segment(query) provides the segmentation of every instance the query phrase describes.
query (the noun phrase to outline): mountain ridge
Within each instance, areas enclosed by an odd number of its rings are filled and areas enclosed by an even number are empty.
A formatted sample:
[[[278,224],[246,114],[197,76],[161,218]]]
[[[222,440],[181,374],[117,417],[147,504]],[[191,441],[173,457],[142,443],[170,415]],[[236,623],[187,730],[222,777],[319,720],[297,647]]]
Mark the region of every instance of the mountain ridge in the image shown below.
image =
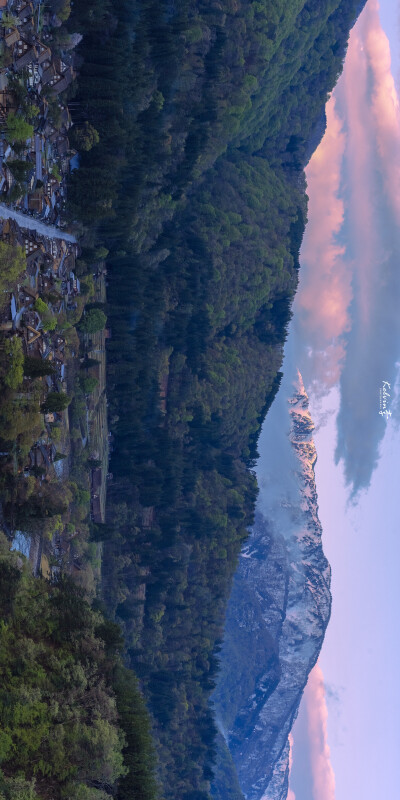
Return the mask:
[[[309,674],[319,655],[331,611],[330,568],[322,549],[322,528],[318,516],[318,502],[314,471],[317,455],[312,436],[314,427],[302,378],[298,372],[293,392],[288,401],[288,411],[291,423],[289,441],[297,462],[295,478],[298,486],[298,503],[292,494],[279,498],[279,508],[272,509],[270,518],[266,519],[259,506],[251,535],[242,552],[227,616],[227,635],[221,653],[222,683],[229,669],[235,671],[231,653],[232,640],[243,639],[243,631],[257,639],[262,652],[267,632],[270,638],[270,648],[265,650],[265,662],[259,658],[248,697],[242,701],[227,731],[228,742],[242,791],[248,800],[282,800],[287,796],[289,769],[289,736]],[[215,696],[216,709],[222,720],[226,717],[227,694],[219,681]],[[242,672],[251,667],[246,663],[241,665]],[[235,676],[229,680],[234,692]]]

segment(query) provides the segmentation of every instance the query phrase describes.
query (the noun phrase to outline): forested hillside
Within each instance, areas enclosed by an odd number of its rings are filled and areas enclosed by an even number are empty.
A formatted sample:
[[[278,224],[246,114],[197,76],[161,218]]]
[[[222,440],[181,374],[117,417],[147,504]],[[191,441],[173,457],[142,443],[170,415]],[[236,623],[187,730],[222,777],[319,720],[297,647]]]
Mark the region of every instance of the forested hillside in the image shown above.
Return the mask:
[[[217,666],[216,649],[222,633],[224,611],[239,551],[252,520],[257,489],[252,471],[261,421],[278,388],[283,342],[297,281],[299,249],[306,219],[306,200],[303,167],[324,130],[324,104],[340,72],[349,30],[361,5],[355,0],[278,0],[261,2],[180,0],[176,3],[76,0],[69,25],[85,34],[79,50],[83,60],[75,106],[99,132],[99,142],[81,157],[80,169],[70,177],[69,215],[82,222],[87,256],[99,241],[108,248],[108,308],[112,332],[108,350],[110,421],[115,439],[107,525],[97,525],[93,537],[104,541],[103,588],[107,608],[124,627],[127,663],[137,672],[153,716],[162,790],[165,798],[207,799],[213,763],[215,731],[208,700]]]
[[[120,633],[113,623],[106,622],[100,613],[90,608],[80,589],[66,576],[51,584],[42,578],[33,578],[28,566],[16,553],[10,554],[6,538],[0,533],[0,601],[2,612],[0,632],[0,673],[2,678],[0,696],[0,796],[8,800],[36,800],[50,796],[56,800],[104,800],[118,789],[120,798],[138,797],[151,800],[157,795],[153,772],[154,759],[147,713],[133,673],[123,667],[118,655],[121,646]]]

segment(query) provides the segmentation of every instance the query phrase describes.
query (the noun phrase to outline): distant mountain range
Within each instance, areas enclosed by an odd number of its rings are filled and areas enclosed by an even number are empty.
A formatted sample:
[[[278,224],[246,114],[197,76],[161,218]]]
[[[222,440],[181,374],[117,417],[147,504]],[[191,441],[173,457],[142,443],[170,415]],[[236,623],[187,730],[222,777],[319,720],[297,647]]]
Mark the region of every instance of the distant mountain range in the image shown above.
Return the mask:
[[[214,699],[218,718],[225,740],[221,738],[219,746],[219,762],[227,762],[226,742],[242,792],[250,800],[282,800],[287,797],[289,769],[289,736],[309,674],[319,655],[331,611],[330,568],[323,552],[314,471],[316,451],[312,437],[314,426],[308,407],[308,397],[299,372],[292,395],[288,400],[290,423],[289,438],[293,456],[293,468],[288,473],[277,501],[268,498],[270,512],[267,519],[259,508],[251,535],[242,552],[228,608],[225,640],[221,655],[221,672]],[[225,771],[221,781],[217,767],[213,796],[219,800],[228,800],[232,795]]]

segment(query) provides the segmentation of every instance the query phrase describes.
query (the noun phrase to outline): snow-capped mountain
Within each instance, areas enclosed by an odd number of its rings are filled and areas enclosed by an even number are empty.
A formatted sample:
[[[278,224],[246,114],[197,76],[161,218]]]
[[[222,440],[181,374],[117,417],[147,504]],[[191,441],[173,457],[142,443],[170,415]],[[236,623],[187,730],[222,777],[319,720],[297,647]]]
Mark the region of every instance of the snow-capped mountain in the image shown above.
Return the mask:
[[[222,651],[220,680],[215,693],[215,701],[218,717],[221,721],[243,793],[248,800],[285,800],[288,789],[289,757],[289,736],[310,671],[318,658],[330,614],[330,567],[323,553],[314,472],[316,452],[312,436],[314,426],[308,407],[308,397],[299,373],[287,405],[289,416],[286,460],[264,476],[254,527],[242,553],[228,608],[225,639]]]

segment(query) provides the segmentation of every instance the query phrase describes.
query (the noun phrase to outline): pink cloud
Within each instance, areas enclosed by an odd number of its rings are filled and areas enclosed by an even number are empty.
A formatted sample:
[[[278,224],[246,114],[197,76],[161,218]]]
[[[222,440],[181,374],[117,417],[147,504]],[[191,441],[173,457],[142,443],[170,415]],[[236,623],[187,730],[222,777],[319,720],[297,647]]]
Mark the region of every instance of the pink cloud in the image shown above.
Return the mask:
[[[374,169],[373,154],[374,136],[371,130],[371,112],[368,97],[368,67],[363,38],[363,26],[364,16],[363,14],[351,33],[342,81],[338,90],[344,101],[344,112],[348,128],[348,133],[346,150],[348,187],[350,197],[348,210],[353,239],[356,243],[356,255],[354,267],[357,277],[357,305],[365,325],[370,317],[371,281],[376,262],[375,254],[377,247],[373,204],[374,186]]]
[[[382,163],[385,187],[398,222],[400,222],[400,114],[399,101],[393,77],[391,73],[391,58],[389,41],[380,24],[379,11],[379,3],[375,0],[370,0],[366,8],[363,18],[363,37],[365,44],[366,57],[373,74],[372,110],[375,126],[375,133],[378,150]]]
[[[327,127],[325,135],[312,158],[306,171],[309,197],[308,224],[302,250],[302,260],[307,266],[306,274],[301,284],[298,300],[304,322],[311,332],[316,332],[326,340],[339,336],[349,326],[348,308],[351,298],[351,285],[347,268],[343,261],[344,248],[336,243],[336,238],[342,226],[344,217],[344,205],[339,196],[341,167],[345,149],[346,137],[342,130],[342,123],[335,110],[335,102],[332,97],[327,104]]]
[[[378,0],[370,0],[351,33],[342,79],[327,105],[327,130],[306,171],[309,197],[309,218],[301,254],[302,268],[296,312],[303,328],[302,339],[308,342],[310,359],[308,373],[314,375],[314,393],[322,395],[339,381],[346,355],[345,348],[346,336],[352,325],[350,309],[354,291],[360,331],[368,329],[381,276],[380,266],[388,258],[377,227],[376,204],[381,202],[382,192],[377,186],[377,165],[384,184],[386,200],[400,225],[400,107],[391,71],[389,41],[380,26]],[[345,214],[351,233],[353,251],[351,260],[338,240]],[[346,210],[341,193],[342,189],[346,200]]]
[[[344,203],[340,196],[341,171],[346,145],[346,135],[342,129],[342,122],[336,111],[335,100],[332,96],[326,107],[327,121],[326,133],[308,165],[306,172],[309,198],[308,221],[301,254],[303,268],[296,304],[305,336],[309,343],[309,373],[314,375],[313,394],[322,394],[339,380],[344,351],[340,338],[349,328],[350,324],[348,309],[352,298],[351,273],[344,259],[345,249],[336,242],[344,220]]]
[[[327,725],[328,713],[325,696],[325,690],[322,670],[317,663],[310,675],[304,695],[308,719],[308,728],[310,747],[310,757],[312,773],[314,800],[335,800],[335,777],[330,758],[330,749],[328,744]]]
[[[293,743],[294,745],[293,737],[292,733],[290,733],[288,739],[289,737],[289,782],[290,780],[290,776],[292,768],[293,760]],[[287,800],[296,800],[295,795],[292,789],[289,787],[287,798]]]

